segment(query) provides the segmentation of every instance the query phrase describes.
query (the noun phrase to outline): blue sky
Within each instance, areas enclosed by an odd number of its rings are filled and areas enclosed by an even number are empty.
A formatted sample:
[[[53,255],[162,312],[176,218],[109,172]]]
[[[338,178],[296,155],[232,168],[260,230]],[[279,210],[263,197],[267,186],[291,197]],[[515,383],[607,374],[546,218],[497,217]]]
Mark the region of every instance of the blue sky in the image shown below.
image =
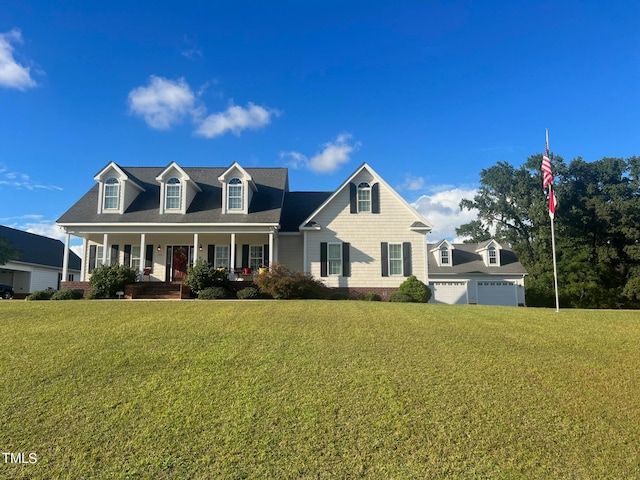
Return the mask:
[[[640,4],[634,1],[456,1],[188,2],[138,2],[104,1],[37,1],[3,2],[0,6],[0,168],[1,224],[60,238],[54,221],[93,185],[93,176],[111,160],[123,166],[167,166],[172,160],[183,166],[226,166],[237,160],[243,166],[289,166],[291,190],[334,190],[363,162],[367,162],[435,225],[431,240],[455,237],[454,228],[474,217],[456,207],[461,197],[474,195],[481,170],[503,160],[518,165],[543,150],[545,129],[549,127],[551,151],[568,161],[579,156],[590,162],[606,156],[625,157],[640,154],[637,141],[640,128]]]

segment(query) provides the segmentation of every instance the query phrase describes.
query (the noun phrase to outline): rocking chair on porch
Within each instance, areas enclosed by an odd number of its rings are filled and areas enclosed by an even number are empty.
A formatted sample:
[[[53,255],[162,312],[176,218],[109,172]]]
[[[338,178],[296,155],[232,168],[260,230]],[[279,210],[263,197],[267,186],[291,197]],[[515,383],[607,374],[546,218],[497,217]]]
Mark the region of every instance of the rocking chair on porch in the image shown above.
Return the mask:
[[[142,279],[144,282],[144,280],[145,275],[150,282],[150,278],[151,268],[144,268],[143,271]]]

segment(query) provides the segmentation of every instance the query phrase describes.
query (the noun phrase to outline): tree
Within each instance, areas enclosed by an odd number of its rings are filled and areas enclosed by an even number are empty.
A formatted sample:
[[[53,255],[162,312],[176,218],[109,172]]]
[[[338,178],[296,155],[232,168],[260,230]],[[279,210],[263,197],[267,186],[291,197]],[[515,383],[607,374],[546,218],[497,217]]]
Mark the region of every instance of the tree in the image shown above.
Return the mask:
[[[3,265],[19,257],[21,252],[18,249],[14,248],[12,244],[4,237],[0,237],[0,265]]]
[[[561,304],[579,307],[614,307],[621,304],[637,305],[640,299],[636,294],[640,273],[640,158],[606,158],[588,163],[578,157],[567,166],[561,158],[551,156],[554,168],[555,191],[559,201],[555,219],[557,260]],[[533,155],[518,169],[505,162],[481,171],[481,187],[475,198],[461,200],[461,208],[478,209],[478,220],[462,226],[456,230],[472,237],[482,238],[483,228],[495,227],[497,240],[509,243],[529,273],[526,282],[528,305],[553,305],[553,268],[551,254],[550,221],[548,215],[548,201],[541,188],[542,180],[540,171],[541,155]]]

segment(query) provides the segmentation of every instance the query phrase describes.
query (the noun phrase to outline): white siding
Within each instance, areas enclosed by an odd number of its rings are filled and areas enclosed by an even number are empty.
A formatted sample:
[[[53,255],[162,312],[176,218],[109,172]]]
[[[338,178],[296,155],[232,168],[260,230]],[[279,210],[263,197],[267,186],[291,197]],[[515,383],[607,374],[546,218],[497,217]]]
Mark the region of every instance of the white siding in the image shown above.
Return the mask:
[[[128,208],[138,195],[139,191],[137,188],[128,181],[120,182],[123,187],[122,200],[122,207],[121,211],[124,212]]]
[[[297,271],[303,271],[303,234],[294,236],[290,235],[279,235],[278,240],[278,256],[279,262],[288,266],[290,270]]]
[[[325,242],[348,242],[352,245],[350,251],[351,277],[322,277],[328,286],[357,287],[398,287],[406,278],[402,276],[382,277],[381,272],[381,242],[395,243],[410,242],[412,247],[412,275],[425,282],[424,233],[410,231],[410,227],[418,218],[382,184],[380,184],[380,214],[366,213],[350,214],[350,194],[348,186],[336,195],[313,220],[322,227],[320,231],[309,231],[308,236],[308,257],[311,267],[311,275],[320,279],[320,243]],[[373,185],[376,181],[364,170],[352,180],[352,183],[368,182]]]

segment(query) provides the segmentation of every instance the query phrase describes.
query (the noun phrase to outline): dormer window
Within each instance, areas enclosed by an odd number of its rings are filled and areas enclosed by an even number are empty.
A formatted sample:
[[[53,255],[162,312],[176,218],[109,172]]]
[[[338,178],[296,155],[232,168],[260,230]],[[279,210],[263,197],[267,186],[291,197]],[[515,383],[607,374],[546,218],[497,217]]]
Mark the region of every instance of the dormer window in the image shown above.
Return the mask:
[[[110,177],[105,183],[104,190],[104,210],[115,210],[119,209],[120,185],[118,179],[114,177]]]
[[[371,187],[367,182],[363,182],[358,185],[357,190],[358,208],[358,212],[371,212]]]
[[[231,179],[228,183],[228,210],[243,210],[243,188],[242,181],[236,177]]]
[[[497,252],[495,247],[491,246],[488,250],[488,254],[489,262],[490,265],[496,265],[498,264],[497,257]]]
[[[440,264],[443,265],[449,265],[450,263],[450,253],[448,248],[444,245],[443,244],[440,248]]]
[[[166,189],[165,202],[166,210],[179,210],[181,207],[181,181],[177,178],[173,177],[168,180],[166,185]]]

